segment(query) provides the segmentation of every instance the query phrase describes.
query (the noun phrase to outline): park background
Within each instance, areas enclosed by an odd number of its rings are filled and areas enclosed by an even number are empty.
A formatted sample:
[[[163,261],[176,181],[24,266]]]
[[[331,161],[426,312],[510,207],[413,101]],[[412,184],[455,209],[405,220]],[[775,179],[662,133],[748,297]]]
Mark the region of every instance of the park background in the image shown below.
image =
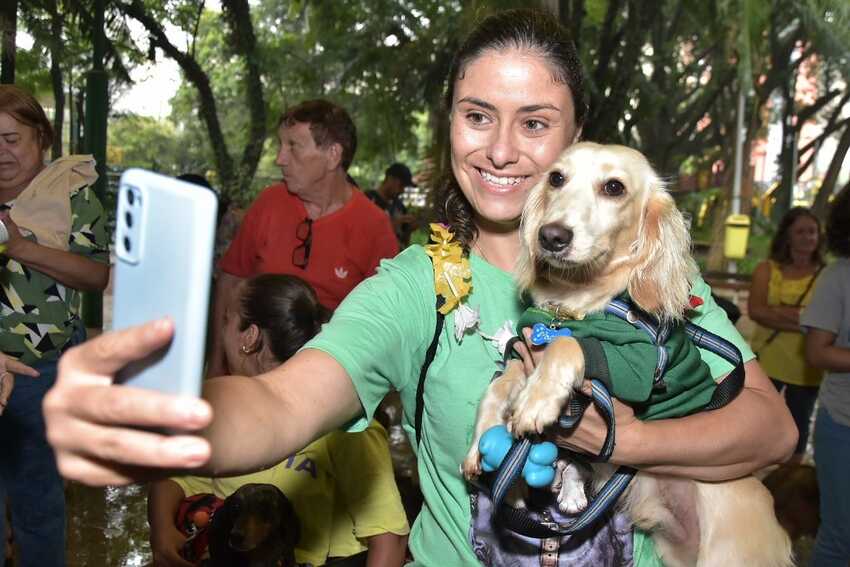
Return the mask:
[[[350,172],[364,189],[376,187],[388,163],[404,160],[416,174],[417,186],[404,196],[425,218],[431,190],[446,159],[447,121],[442,96],[450,58],[463,35],[483,16],[500,9],[536,5],[555,12],[572,33],[588,77],[589,113],[584,139],[625,144],[643,151],[666,179],[681,209],[691,215],[696,256],[712,282],[741,304],[749,272],[764,256],[777,219],[793,204],[810,205],[822,218],[831,196],[850,183],[850,88],[850,2],[843,0],[548,0],[541,2],[493,0],[4,0],[0,5],[2,44],[0,82],[15,83],[35,93],[53,118],[58,135],[51,157],[72,153],[95,153],[105,181],[99,188],[108,204],[113,202],[118,176],[127,167],[141,167],[173,175],[188,172],[204,173],[222,195],[245,207],[262,188],[281,178],[275,165],[277,117],[287,106],[308,98],[328,98],[348,108],[358,126],[359,148]],[[69,565],[142,565],[148,558],[143,492],[139,487],[101,490],[69,487]],[[750,222],[747,251],[733,262],[724,255],[726,220],[731,213],[742,213]]]

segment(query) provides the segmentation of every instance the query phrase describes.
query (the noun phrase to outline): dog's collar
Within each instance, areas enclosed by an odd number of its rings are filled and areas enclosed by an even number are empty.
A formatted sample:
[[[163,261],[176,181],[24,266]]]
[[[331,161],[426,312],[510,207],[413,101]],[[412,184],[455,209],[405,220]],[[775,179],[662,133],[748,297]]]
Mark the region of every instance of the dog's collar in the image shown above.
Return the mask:
[[[552,314],[553,321],[580,320],[584,320],[588,312],[575,310],[569,308],[561,304],[549,301],[539,304],[539,308]]]

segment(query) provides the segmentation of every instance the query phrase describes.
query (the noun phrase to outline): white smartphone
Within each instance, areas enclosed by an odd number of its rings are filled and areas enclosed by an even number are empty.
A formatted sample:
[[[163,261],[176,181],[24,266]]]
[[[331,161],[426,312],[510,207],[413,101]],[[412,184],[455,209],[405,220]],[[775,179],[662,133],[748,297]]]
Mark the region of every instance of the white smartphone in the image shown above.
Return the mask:
[[[174,336],[169,344],[144,359],[128,365],[118,375],[118,382],[137,387],[149,388],[172,394],[200,395],[203,373],[218,198],[209,189],[141,169],[129,169],[121,176],[118,198],[114,248],[115,262],[113,309],[113,328],[121,329],[166,316],[174,321]]]

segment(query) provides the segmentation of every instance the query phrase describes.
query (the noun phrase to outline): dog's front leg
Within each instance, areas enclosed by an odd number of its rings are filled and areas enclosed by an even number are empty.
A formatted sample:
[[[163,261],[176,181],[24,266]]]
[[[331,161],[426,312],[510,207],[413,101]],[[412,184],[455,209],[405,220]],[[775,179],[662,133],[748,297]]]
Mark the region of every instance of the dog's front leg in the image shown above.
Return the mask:
[[[542,433],[545,428],[558,420],[566,404],[581,385],[584,375],[584,355],[577,341],[570,337],[558,337],[546,347],[541,361],[529,378],[525,386],[516,399],[510,424],[513,434],[520,437],[534,433]]]
[[[479,442],[482,435],[493,426],[505,424],[510,405],[526,382],[526,376],[521,360],[510,360],[507,365],[504,372],[492,381],[479,405],[474,437],[471,446],[461,467],[462,472],[469,481],[481,473]]]
[[[567,513],[577,513],[585,509],[588,503],[588,496],[586,492],[586,483],[588,476],[580,465],[564,459],[557,459],[555,479],[551,486],[552,492],[556,494],[560,510]]]

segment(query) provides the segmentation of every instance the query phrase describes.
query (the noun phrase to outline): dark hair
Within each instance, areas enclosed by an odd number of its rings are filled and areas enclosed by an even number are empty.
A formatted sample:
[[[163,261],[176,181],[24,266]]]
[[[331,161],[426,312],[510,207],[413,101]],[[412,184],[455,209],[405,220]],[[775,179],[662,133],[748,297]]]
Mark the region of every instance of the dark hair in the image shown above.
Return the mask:
[[[184,173],[177,176],[177,179],[190,183],[211,189],[214,189],[205,176],[200,174],[194,173]]]
[[[770,251],[770,258],[776,262],[782,264],[787,264],[792,262],[791,251],[791,238],[790,233],[792,225],[801,217],[807,217],[815,221],[817,227],[819,239],[818,248],[813,252],[811,261],[815,264],[819,264],[823,263],[822,254],[822,229],[820,221],[808,207],[796,206],[787,211],[780,221],[776,232],[771,242]]]
[[[240,331],[247,329],[252,324],[256,324],[262,332],[265,340],[269,341],[269,349],[278,361],[282,362],[288,359],[310,339],[317,334],[322,324],[329,319],[330,311],[320,304],[311,286],[296,276],[277,274],[263,274],[248,279],[243,287],[241,301],[241,315]]]
[[[287,110],[280,118],[278,122],[278,128],[282,125],[291,126],[296,123],[305,123],[309,124],[312,137],[317,147],[325,147],[329,144],[339,143],[343,151],[341,160],[344,171],[348,169],[352,162],[357,149],[357,139],[356,128],[351,118],[345,109],[326,100],[317,99],[305,101]]]
[[[837,256],[845,258],[850,258],[850,183],[834,197],[831,204],[826,223],[826,239],[829,250]]]
[[[0,112],[4,112],[10,115],[19,122],[37,130],[39,138],[40,148],[43,152],[52,146],[54,134],[52,125],[40,103],[28,92],[14,85],[2,84],[0,88]]]
[[[218,199],[218,204],[216,222],[216,226],[220,225],[224,216],[227,212],[231,203],[230,199],[222,193],[216,191],[204,175],[195,173],[184,173],[177,176],[177,179],[183,181],[197,185],[208,189],[215,193]]]
[[[583,70],[574,44],[565,28],[549,13],[537,10],[520,9],[500,12],[482,20],[467,37],[456,53],[449,69],[444,102],[447,111],[451,114],[455,85],[458,79],[462,77],[468,64],[488,51],[514,48],[538,54],[548,62],[553,71],[554,79],[568,86],[572,95],[575,111],[575,123],[578,128],[582,126],[587,114]],[[478,234],[473,218],[473,210],[449,169],[437,187],[435,198],[436,215],[439,220],[449,226],[466,250]]]

